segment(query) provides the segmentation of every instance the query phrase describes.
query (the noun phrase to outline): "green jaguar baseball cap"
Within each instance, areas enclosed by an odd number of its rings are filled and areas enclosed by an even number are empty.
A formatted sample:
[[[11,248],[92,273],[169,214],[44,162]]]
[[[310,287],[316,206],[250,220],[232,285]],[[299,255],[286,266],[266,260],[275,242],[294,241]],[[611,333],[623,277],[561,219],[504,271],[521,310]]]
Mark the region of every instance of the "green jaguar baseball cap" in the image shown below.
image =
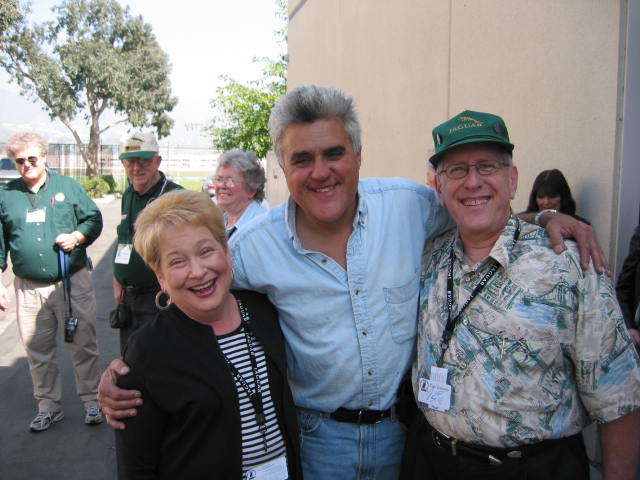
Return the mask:
[[[465,110],[442,124],[434,128],[432,132],[434,142],[435,154],[428,159],[435,169],[445,153],[452,148],[468,143],[483,142],[490,142],[501,146],[511,153],[515,145],[510,143],[508,132],[504,120],[499,116],[487,113]]]

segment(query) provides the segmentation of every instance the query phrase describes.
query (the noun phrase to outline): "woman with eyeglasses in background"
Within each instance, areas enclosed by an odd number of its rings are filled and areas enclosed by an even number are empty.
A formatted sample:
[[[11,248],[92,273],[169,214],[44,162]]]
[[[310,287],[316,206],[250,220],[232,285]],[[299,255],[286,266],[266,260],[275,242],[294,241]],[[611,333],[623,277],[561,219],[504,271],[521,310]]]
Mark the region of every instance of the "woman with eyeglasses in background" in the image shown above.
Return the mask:
[[[266,213],[268,209],[265,199],[265,191],[266,178],[265,173],[256,156],[253,152],[233,149],[222,154],[219,160],[218,166],[214,180],[215,194],[219,207],[223,210],[225,223],[228,237],[232,236],[235,231],[250,220]]]

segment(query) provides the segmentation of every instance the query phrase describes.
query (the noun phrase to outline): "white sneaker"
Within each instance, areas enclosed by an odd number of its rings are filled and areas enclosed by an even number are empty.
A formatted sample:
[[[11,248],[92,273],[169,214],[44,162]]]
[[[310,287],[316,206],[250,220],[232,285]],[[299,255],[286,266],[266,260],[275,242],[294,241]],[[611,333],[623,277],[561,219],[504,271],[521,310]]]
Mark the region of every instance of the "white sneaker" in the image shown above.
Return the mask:
[[[60,421],[64,418],[64,413],[61,411],[57,412],[39,412],[30,425],[30,430],[34,432],[40,432],[46,430],[51,427],[53,423],[56,423]]]
[[[95,405],[90,405],[85,410],[86,414],[85,415],[84,423],[88,425],[96,425],[102,423],[104,419],[103,413],[99,407]]]

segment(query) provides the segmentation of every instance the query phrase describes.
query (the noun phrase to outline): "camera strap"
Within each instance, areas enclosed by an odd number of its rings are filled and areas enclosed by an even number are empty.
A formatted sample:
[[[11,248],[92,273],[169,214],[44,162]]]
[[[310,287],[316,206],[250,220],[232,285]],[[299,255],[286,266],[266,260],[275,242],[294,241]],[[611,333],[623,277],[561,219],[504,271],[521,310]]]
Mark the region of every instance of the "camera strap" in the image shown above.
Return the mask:
[[[69,255],[60,248],[58,250],[58,255],[60,271],[63,283],[63,292],[65,304],[65,320],[69,319],[72,315],[71,298],[71,285],[70,276],[69,259]]]

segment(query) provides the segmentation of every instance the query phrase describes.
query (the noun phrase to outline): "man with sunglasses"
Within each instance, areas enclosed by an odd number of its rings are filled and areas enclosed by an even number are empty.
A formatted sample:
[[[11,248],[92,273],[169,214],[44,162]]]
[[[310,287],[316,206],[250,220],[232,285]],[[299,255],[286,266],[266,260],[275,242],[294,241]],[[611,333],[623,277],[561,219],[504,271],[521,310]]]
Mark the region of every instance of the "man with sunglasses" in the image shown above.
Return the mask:
[[[413,389],[421,412],[407,443],[404,479],[419,478],[451,479],[484,478],[543,480],[589,479],[589,467],[581,431],[590,422],[598,423],[603,455],[604,478],[635,479],[640,451],[640,363],[623,320],[610,279],[592,269],[582,270],[575,242],[566,241],[567,249],[557,256],[544,229],[517,219],[510,210],[519,179],[506,126],[500,116],[467,110],[432,130],[436,153],[429,159],[436,171],[436,189],[458,228],[428,241],[424,249],[420,290],[417,360],[413,370]]]
[[[26,352],[34,387],[34,396],[38,404],[38,413],[29,427],[34,432],[46,431],[52,424],[63,419],[61,377],[56,360],[56,340],[58,329],[72,324],[67,322],[69,293],[72,318],[78,319],[75,332],[64,340],[73,339],[66,343],[75,373],[77,392],[85,408],[85,423],[91,425],[102,423],[103,415],[97,403],[97,391],[99,376],[95,323],[96,305],[91,275],[86,267],[87,261],[86,248],[100,235],[102,228],[102,213],[76,180],[46,170],[48,143],[36,133],[17,133],[6,141],[7,156],[14,161],[21,177],[10,182],[0,191],[0,267],[5,271],[9,252],[13,266],[17,321],[22,342]],[[8,308],[7,291],[0,281],[0,309]],[[69,272],[70,290],[66,289],[62,280],[64,271]],[[68,254],[68,265],[60,250]]]
[[[118,304],[122,304],[120,320],[125,322],[120,327],[120,345],[122,351],[130,335],[142,325],[154,317],[157,312],[155,297],[160,288],[154,273],[144,262],[133,246],[134,224],[139,214],[145,207],[149,203],[165,192],[183,187],[167,179],[159,169],[162,159],[159,153],[159,145],[153,132],[143,132],[139,131],[122,137],[119,157],[123,165],[130,184],[123,195],[121,205],[121,222],[117,228],[117,242],[113,263],[114,279],[113,283],[115,300]]]

